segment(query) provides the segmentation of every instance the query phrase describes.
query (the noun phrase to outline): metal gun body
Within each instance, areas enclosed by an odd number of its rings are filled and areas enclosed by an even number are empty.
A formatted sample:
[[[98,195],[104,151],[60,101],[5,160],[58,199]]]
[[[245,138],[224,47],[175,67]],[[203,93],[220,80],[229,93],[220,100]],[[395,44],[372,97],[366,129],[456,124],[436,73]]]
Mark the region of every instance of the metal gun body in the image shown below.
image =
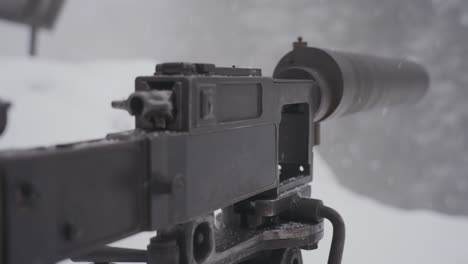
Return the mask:
[[[279,62],[274,77],[262,77],[259,69],[218,68],[210,64],[171,63],[158,65],[155,75],[135,78],[135,92],[128,99],[113,103],[113,107],[126,109],[135,119],[136,130],[108,135],[106,139],[30,150],[0,152],[1,183],[2,264],[52,263],[65,258],[98,262],[139,261],[150,263],[236,263],[278,258],[286,264],[301,260],[299,249],[315,249],[323,234],[323,218],[331,219],[338,229],[329,263],[340,263],[345,233],[341,218],[319,201],[309,198],[312,175],[313,146],[318,143],[318,122],[334,116],[405,101],[413,101],[424,94],[428,81],[423,69],[413,63],[403,75],[412,76],[414,82],[408,84],[407,78],[400,81],[397,67],[393,86],[383,92],[371,75],[361,81],[362,65],[348,61],[349,68],[330,55],[315,58],[316,49],[299,46]],[[107,248],[106,244],[136,233],[157,229],[158,234],[144,251]],[[400,82],[406,85],[405,89],[394,89]],[[213,212],[221,208],[222,214],[215,216]],[[347,81],[353,73],[355,83]],[[379,72],[384,77],[387,68]],[[341,78],[341,84],[333,83]]]

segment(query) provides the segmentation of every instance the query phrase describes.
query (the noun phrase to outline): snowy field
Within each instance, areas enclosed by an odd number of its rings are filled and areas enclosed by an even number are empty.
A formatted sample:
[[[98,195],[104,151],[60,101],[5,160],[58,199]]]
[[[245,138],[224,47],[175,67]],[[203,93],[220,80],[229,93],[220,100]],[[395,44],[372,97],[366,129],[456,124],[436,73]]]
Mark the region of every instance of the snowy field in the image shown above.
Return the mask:
[[[132,121],[126,113],[111,109],[109,101],[126,97],[133,89],[133,80],[135,76],[152,74],[155,62],[147,61],[113,61],[73,64],[63,62],[7,58],[1,58],[0,63],[0,97],[13,102],[7,131],[0,140],[0,148],[26,147],[59,143],[101,137],[110,132],[132,128]],[[405,211],[385,206],[363,197],[344,188],[337,183],[329,166],[316,154],[315,169],[315,181],[313,185],[313,195],[342,213],[347,223],[347,239],[343,263],[348,264],[388,264],[417,263],[431,264],[450,263],[448,264],[468,263],[468,252],[464,251],[468,241],[468,219],[464,218],[449,217],[428,211]],[[305,263],[326,263],[331,233],[327,232],[326,237],[317,250],[305,253],[304,257]],[[150,235],[144,234],[116,243],[120,246],[144,248]],[[331,230],[329,225],[326,230]]]

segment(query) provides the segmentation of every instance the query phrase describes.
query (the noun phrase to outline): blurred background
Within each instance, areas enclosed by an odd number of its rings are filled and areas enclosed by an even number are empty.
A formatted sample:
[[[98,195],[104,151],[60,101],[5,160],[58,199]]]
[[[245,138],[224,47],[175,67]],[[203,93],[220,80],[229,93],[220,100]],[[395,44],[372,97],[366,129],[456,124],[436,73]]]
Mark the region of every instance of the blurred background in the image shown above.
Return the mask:
[[[277,62],[291,47],[291,42],[301,35],[311,46],[392,57],[405,57],[425,65],[431,76],[431,89],[425,99],[415,106],[392,108],[341,118],[322,124],[322,142],[317,151],[323,159],[317,166],[326,166],[333,180],[332,194],[339,189],[360,201],[365,200],[380,208],[388,208],[385,218],[390,226],[401,220],[404,227],[411,224],[398,216],[419,214],[414,223],[431,223],[414,244],[427,242],[434,225],[454,226],[453,240],[456,246],[441,246],[441,262],[450,256],[455,263],[467,263],[460,243],[468,242],[460,233],[468,230],[468,109],[466,102],[468,94],[468,2],[461,0],[396,0],[390,1],[368,0],[234,0],[230,1],[210,0],[197,1],[159,0],[68,0],[59,10],[55,24],[49,21],[36,31],[36,55],[34,59],[28,57],[32,27],[8,21],[0,21],[0,85],[0,96],[13,101],[12,125],[0,142],[1,147],[24,146],[101,136],[110,130],[121,130],[132,125],[126,115],[108,114],[109,100],[126,96],[131,89],[134,76],[151,74],[157,61],[185,61],[208,62],[226,66],[235,65],[263,68],[264,75],[270,75]],[[51,97],[72,108],[75,122],[65,125],[53,122],[53,131],[45,120],[62,120]],[[336,197],[336,202],[361,220],[373,212],[359,210],[359,203],[346,203]],[[362,234],[370,230],[363,229],[355,233],[355,247],[365,250]],[[110,120],[110,125],[90,126],[89,117]],[[31,117],[31,104],[48,97],[48,104],[41,104]],[[15,8],[21,0],[1,0],[0,4]],[[403,256],[407,259],[421,260],[416,251]],[[409,226],[401,235],[410,236],[414,227]],[[362,263],[371,263],[362,256],[354,258]],[[314,189],[326,196],[322,188],[314,185]],[[434,247],[438,247],[439,238],[433,238]],[[450,222],[433,222],[436,217]],[[439,227],[441,234],[446,234],[443,227]],[[31,129],[21,129],[29,123]],[[65,116],[62,121],[70,120],[70,116]],[[320,182],[320,173],[314,176]],[[89,107],[103,103],[97,108]],[[99,109],[90,112],[85,109]]]

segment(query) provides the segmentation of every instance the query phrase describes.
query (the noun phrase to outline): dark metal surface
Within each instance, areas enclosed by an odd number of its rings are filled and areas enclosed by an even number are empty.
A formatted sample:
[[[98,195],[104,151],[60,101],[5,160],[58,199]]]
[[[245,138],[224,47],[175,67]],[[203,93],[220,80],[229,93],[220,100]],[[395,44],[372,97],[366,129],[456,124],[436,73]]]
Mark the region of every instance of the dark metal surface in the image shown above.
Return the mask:
[[[51,148],[20,151],[8,151],[0,154],[1,175],[4,182],[3,200],[4,224],[7,235],[3,238],[9,249],[3,263],[50,263],[59,259],[83,253],[90,249],[135,233],[143,229],[147,218],[147,166],[146,162],[147,150],[141,140],[115,141],[104,140],[100,141],[58,146]]]
[[[414,103],[423,97],[427,91],[429,84],[429,76],[423,67],[407,60],[383,58],[366,55],[332,51],[308,47],[305,42],[298,41],[292,51],[284,56],[275,68],[274,78],[299,79],[313,79],[319,83],[320,91],[320,104],[315,113],[315,121],[320,121],[328,118],[400,104]]]
[[[275,250],[263,251],[247,259],[240,262],[242,264],[302,264],[303,262],[300,248],[287,248],[285,249],[279,249]]]
[[[251,68],[237,68],[236,66],[228,67],[217,67],[213,64],[201,63],[163,63],[157,65],[156,68],[155,75],[181,75],[179,74],[187,75],[198,74],[207,75],[230,76],[235,76],[239,77],[244,76],[262,76],[261,69]]]
[[[311,245],[316,245],[323,236],[323,221],[311,221],[305,220],[299,221],[280,220],[276,223],[253,229],[249,229],[231,225],[215,227],[213,215],[209,215],[177,227],[170,237],[153,238],[148,247],[148,251],[120,249],[116,248],[106,248],[75,258],[74,261],[84,261],[101,262],[105,261],[120,262],[146,262],[150,264],[163,263],[178,263],[179,255],[174,253],[179,251],[182,263],[213,263],[224,264],[237,263],[241,260],[249,258],[263,252],[287,248],[305,248]],[[196,245],[205,243],[205,247]]]
[[[0,158],[2,245],[0,256],[4,264],[49,263],[68,257],[99,262],[114,261],[142,261],[152,264],[203,264],[248,262],[263,255],[280,263],[296,264],[300,259],[298,249],[315,249],[323,234],[323,218],[329,219],[334,227],[332,248],[329,263],[340,264],[344,241],[344,227],[341,217],[319,200],[309,199],[312,176],[312,147],[317,144],[318,127],[314,120],[417,99],[426,89],[425,75],[420,67],[410,63],[406,73],[395,71],[387,60],[349,56],[347,62],[342,62],[336,54],[305,47],[304,43],[297,43],[296,48],[279,63],[276,76],[296,79],[277,79],[262,77],[258,69],[218,68],[211,64],[167,63],[156,66],[156,75],[135,78],[135,94],[124,101],[116,102],[112,106],[126,109],[135,119],[136,130],[108,135],[106,139],[30,150],[1,152]],[[159,235],[151,240],[146,251],[105,248],[106,244],[134,233],[156,229]],[[296,62],[310,76],[296,75]],[[222,208],[221,221],[216,224],[213,212]],[[376,71],[367,67],[377,63]],[[287,59],[292,57],[298,60],[292,62]]]
[[[328,264],[336,264],[341,263],[344,248],[345,238],[345,226],[344,221],[341,215],[337,211],[332,208],[325,206],[321,206],[318,212],[319,216],[329,220],[333,227],[333,233],[332,242],[329,255]]]

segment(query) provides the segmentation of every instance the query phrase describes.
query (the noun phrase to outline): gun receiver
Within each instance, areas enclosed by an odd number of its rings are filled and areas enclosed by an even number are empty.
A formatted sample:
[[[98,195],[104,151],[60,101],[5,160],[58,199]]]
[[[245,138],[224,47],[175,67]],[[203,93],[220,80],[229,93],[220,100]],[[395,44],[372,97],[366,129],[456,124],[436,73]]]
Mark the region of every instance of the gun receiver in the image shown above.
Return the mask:
[[[1,202],[0,221],[2,229],[0,258],[4,264],[51,263],[67,258],[98,263],[123,262],[143,262],[154,264],[269,263],[302,264],[300,249],[315,249],[324,234],[323,218],[330,219],[334,228],[329,263],[340,263],[344,245],[344,221],[338,213],[318,200],[309,198],[311,193],[313,146],[317,144],[318,122],[346,114],[394,104],[414,102],[425,94],[429,79],[422,66],[406,61],[390,60],[360,55],[331,52],[308,47],[300,40],[293,50],[282,58],[275,70],[273,77],[262,77],[260,69],[222,68],[210,64],[166,63],[157,65],[154,76],[136,77],[135,92],[125,100],[112,102],[112,106],[128,111],[135,119],[136,130],[108,135],[105,139],[39,149],[7,151],[0,153]],[[150,241],[147,250],[119,249],[104,246],[109,243],[139,232],[157,230],[157,236]]]

